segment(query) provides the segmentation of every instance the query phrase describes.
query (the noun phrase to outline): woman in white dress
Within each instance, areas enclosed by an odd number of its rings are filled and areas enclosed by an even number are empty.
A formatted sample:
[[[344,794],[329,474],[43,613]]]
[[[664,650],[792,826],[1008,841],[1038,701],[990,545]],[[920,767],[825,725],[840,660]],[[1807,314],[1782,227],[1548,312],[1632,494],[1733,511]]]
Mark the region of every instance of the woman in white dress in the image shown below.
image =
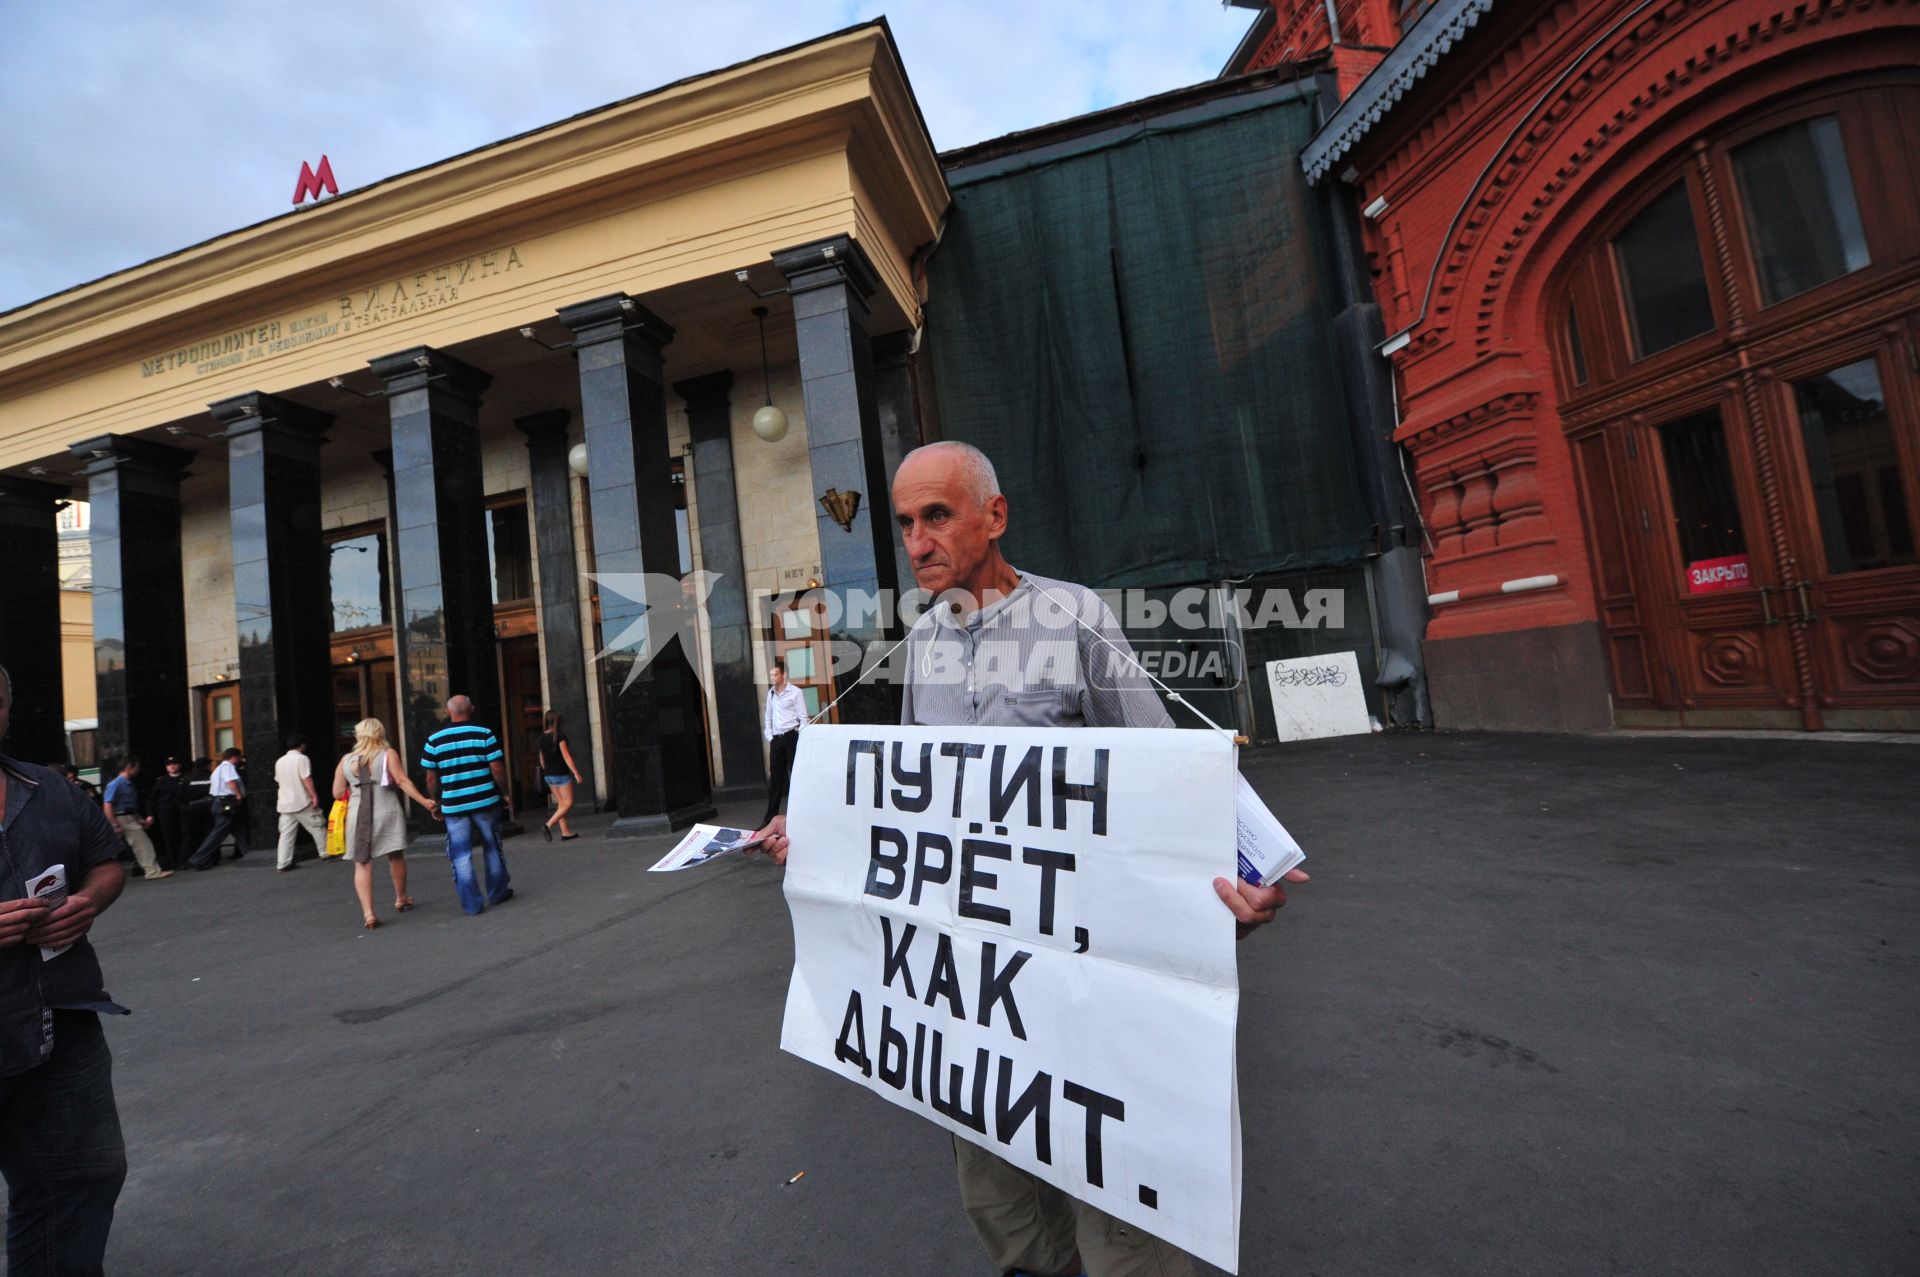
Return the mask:
[[[355,725],[355,747],[337,765],[332,791],[336,800],[348,800],[347,839],[348,857],[354,865],[354,887],[362,908],[364,928],[371,930],[378,926],[372,898],[372,860],[377,856],[386,856],[395,892],[395,910],[403,913],[416,903],[406,892],[407,871],[403,852],[408,838],[402,793],[432,813],[439,805],[414,786],[397,751],[390,747],[381,721],[369,717]]]

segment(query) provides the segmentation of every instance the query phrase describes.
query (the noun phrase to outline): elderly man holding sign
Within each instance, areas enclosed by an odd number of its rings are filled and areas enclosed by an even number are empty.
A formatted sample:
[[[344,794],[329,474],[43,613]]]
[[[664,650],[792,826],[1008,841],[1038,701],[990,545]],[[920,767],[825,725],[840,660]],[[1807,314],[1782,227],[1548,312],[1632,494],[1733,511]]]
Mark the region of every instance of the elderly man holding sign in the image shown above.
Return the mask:
[[[1238,1123],[1225,1079],[1212,1090],[1141,1082],[1073,1041],[1041,1047],[1032,1040],[1052,1007],[1064,1022],[1098,1008],[1148,1039],[1207,1039],[1203,1058],[1230,1071],[1237,990],[1230,948],[1156,944],[1155,925],[1215,934],[1201,909],[1226,907],[1243,936],[1285,904],[1284,888],[1214,877],[1219,904],[1200,906],[1166,877],[1231,854],[1233,775],[1230,745],[1199,733],[1086,731],[1051,749],[977,728],[1172,728],[1109,610],[1085,588],[1016,571],[999,552],[1009,513],[990,460],[974,447],[945,441],[910,452],[893,481],[893,503],[917,584],[938,600],[908,635],[902,729],[825,729],[801,754],[837,780],[813,786],[793,814],[803,844],[814,835],[811,813],[831,832],[836,854],[797,858],[787,880],[796,929],[796,969],[783,1044],[951,1127],[964,1206],[992,1261],[1004,1274],[1169,1277],[1193,1272],[1188,1255],[1153,1233],[1173,1233],[1232,1268],[1225,1237],[1237,1243]],[[1192,1131],[1213,1165],[1232,1161],[1231,1188],[1118,1182],[1134,1172],[1125,1137],[1178,1145]],[[819,923],[856,900],[878,945],[818,941]],[[786,817],[761,832],[772,860],[788,861]],[[866,983],[835,1005],[833,975],[858,964]],[[1181,837],[1217,839],[1221,857],[1175,854]],[[1130,1224],[1048,1180],[1063,1180],[1134,1218]],[[1193,812],[1143,796],[1153,788],[1190,797]],[[1181,1220],[1180,1203],[1218,1218]],[[1134,1087],[1132,1115],[1112,1080]],[[841,1024],[830,1050],[818,1030]],[[1033,888],[1016,909],[1017,882]],[[796,1019],[813,1029],[797,1044]],[[844,755],[845,803],[837,790]]]

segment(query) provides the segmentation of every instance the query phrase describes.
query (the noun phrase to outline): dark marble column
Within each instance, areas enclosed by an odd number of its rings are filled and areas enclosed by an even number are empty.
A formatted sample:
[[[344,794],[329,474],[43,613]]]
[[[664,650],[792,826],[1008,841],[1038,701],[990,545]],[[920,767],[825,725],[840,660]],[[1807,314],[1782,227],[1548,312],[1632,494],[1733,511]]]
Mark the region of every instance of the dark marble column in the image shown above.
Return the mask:
[[[889,486],[905,455],[925,442],[912,351],[913,333],[904,331],[875,337],[872,343],[875,374],[875,392],[884,469]],[[897,581],[902,590],[912,588],[913,578],[898,525],[889,517],[887,522],[893,546]]]
[[[567,410],[553,410],[516,419],[515,426],[526,436],[530,463],[530,495],[539,578],[538,615],[547,691],[547,707],[563,716],[571,753],[583,779],[575,787],[575,804],[585,812],[597,809],[585,664],[579,571],[574,538]]]
[[[686,404],[693,452],[693,470],[703,569],[714,577],[707,604],[714,683],[710,699],[718,724],[725,783],[714,792],[722,800],[758,800],[765,795],[765,764],[761,733],[762,718],[753,666],[752,639],[732,448],[730,399],[731,373],[723,372],[675,383],[674,388]]]
[[[842,236],[777,252],[773,260],[789,281],[794,311],[825,592],[838,596],[840,620],[831,626],[843,722],[897,722],[900,704],[899,687],[879,674],[849,691],[861,665],[851,657],[859,650],[876,657],[898,632],[893,599],[898,585],[888,484],[869,325],[869,302],[878,280],[863,248]],[[859,494],[859,507],[844,529],[819,501],[830,490]]]
[[[330,417],[268,394],[253,392],[211,404],[212,415],[225,429],[228,446],[234,592],[242,720],[248,740],[246,782],[249,793],[260,796],[247,804],[252,846],[269,846],[277,836],[274,767],[292,735],[305,736],[317,791],[325,795],[334,761],[329,554],[321,523],[320,449]]]
[[[498,680],[478,415],[480,398],[490,381],[489,375],[433,348],[417,347],[369,361],[384,383],[390,407],[398,605],[394,623],[402,715],[407,719],[408,764],[417,771],[421,748],[428,735],[444,724],[444,703],[455,694],[467,695],[475,705],[475,720],[504,735]]]
[[[64,721],[57,513],[68,494],[67,486],[0,474],[0,562],[5,564],[4,580],[0,580],[0,665],[7,669],[17,699],[12,707],[11,724],[0,751],[30,762],[51,765],[67,761]]]
[[[562,308],[558,314],[576,335],[589,472],[588,487],[603,636],[609,650],[601,660],[609,733],[609,786],[620,817],[613,831],[637,836],[681,828],[713,814],[701,692],[695,673],[691,612],[680,584],[662,355],[673,330],[623,293]]]
[[[70,453],[83,463],[89,483],[94,644],[98,710],[97,750],[103,761],[133,754],[154,765],[169,755],[190,756],[191,743],[179,485],[192,453],[137,438],[109,434],[71,445]]]

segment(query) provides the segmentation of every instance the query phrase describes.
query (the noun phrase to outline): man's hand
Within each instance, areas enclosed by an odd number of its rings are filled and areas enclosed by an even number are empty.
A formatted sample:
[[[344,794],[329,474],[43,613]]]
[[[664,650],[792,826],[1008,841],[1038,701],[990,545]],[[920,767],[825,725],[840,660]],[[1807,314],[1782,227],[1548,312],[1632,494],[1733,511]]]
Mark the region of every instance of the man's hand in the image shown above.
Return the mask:
[[[98,912],[93,900],[86,894],[75,893],[68,896],[64,904],[39,919],[27,932],[25,939],[44,948],[54,948],[73,943],[87,934],[93,924]]]
[[[40,924],[51,911],[45,900],[31,898],[23,898],[0,902],[0,949],[21,943],[33,927]]]
[[[764,840],[760,847],[751,850],[747,853],[752,855],[756,851],[764,852],[772,863],[783,866],[787,859],[790,844],[786,834],[786,817],[784,813],[775,816],[764,829],[756,831],[755,838]]]
[[[1217,893],[1237,920],[1237,937],[1243,939],[1257,927],[1273,921],[1279,909],[1285,905],[1287,898],[1284,888],[1277,883],[1269,886],[1256,886],[1242,879],[1236,882],[1223,878],[1215,878],[1214,885]],[[1303,883],[1310,881],[1309,875],[1297,868],[1283,875],[1282,882]]]

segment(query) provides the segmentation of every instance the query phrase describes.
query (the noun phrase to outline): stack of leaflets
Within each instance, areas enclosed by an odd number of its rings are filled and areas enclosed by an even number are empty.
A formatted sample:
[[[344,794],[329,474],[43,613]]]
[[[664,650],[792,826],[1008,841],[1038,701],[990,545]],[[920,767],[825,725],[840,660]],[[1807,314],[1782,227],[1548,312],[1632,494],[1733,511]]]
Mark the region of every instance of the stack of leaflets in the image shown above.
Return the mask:
[[[1273,815],[1243,776],[1236,776],[1236,833],[1239,876],[1254,885],[1269,885],[1305,860],[1305,854],[1294,839]]]

